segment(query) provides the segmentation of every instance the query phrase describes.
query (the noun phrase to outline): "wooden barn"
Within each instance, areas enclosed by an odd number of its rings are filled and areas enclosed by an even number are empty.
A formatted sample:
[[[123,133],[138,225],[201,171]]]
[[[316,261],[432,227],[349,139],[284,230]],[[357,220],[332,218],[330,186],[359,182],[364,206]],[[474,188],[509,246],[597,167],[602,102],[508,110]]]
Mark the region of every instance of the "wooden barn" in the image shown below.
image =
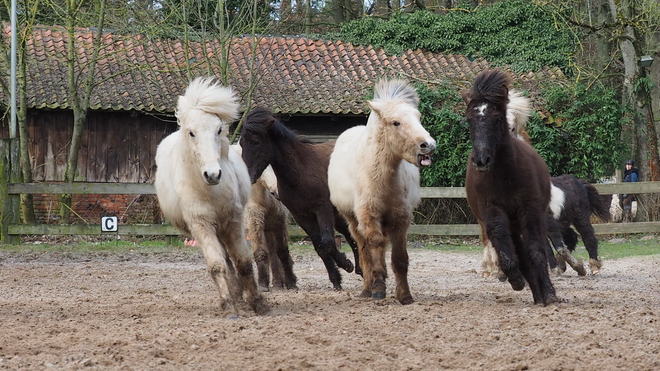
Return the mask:
[[[178,128],[173,114],[177,100],[191,78],[202,75],[222,76],[223,49],[227,52],[227,82],[241,95],[243,111],[258,105],[269,107],[292,129],[319,140],[336,136],[349,127],[366,123],[368,108],[366,104],[376,80],[383,76],[399,76],[414,81],[430,84],[447,80],[459,88],[469,86],[475,75],[490,66],[483,59],[471,60],[461,55],[442,55],[411,49],[401,55],[391,55],[369,46],[356,46],[338,41],[313,40],[301,37],[235,37],[227,51],[215,41],[185,43],[179,40],[156,40],[142,36],[105,33],[94,78],[95,82],[78,162],[77,181],[102,182],[152,183],[155,171],[154,158],[156,147],[162,138]],[[68,90],[66,57],[68,46],[65,28],[57,27],[35,27],[26,49],[28,74],[27,85],[29,151],[35,182],[57,182],[63,180],[73,126],[73,116]],[[75,211],[83,221],[89,218],[96,220],[99,215],[121,215],[124,222],[153,222],[158,220],[158,210],[154,197],[128,195],[120,197],[85,196],[74,199]],[[85,72],[92,58],[93,32],[86,29],[78,29],[76,36],[77,69]],[[58,211],[57,198],[43,196],[34,198],[39,222],[54,220]],[[562,77],[558,69],[547,70],[519,76],[523,83]],[[9,92],[2,90],[0,103],[8,110]],[[8,137],[8,120],[4,119],[0,132],[0,137]],[[3,66],[5,86],[7,86],[9,66]],[[8,43],[10,29],[5,27],[3,39]]]

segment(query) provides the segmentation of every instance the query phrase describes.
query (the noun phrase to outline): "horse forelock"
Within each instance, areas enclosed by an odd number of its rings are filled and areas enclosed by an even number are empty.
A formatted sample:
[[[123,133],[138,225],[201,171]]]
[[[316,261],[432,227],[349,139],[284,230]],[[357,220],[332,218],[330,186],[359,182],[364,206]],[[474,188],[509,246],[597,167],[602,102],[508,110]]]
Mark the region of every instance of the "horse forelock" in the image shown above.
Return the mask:
[[[191,110],[200,110],[207,113],[215,115],[227,125],[238,118],[240,105],[239,100],[232,88],[219,85],[213,78],[198,77],[192,81],[186,89],[184,95],[179,97],[176,111],[176,115],[180,125],[185,125],[187,116]]]
[[[400,100],[415,107],[417,107],[419,103],[419,97],[415,88],[410,85],[405,80],[397,79],[387,80],[389,79],[381,79],[375,84],[373,101],[387,101]]]
[[[511,84],[511,77],[507,74],[499,70],[490,70],[479,73],[476,78],[473,85],[471,100],[468,105],[468,111],[485,104],[489,104],[499,111],[505,111],[509,102],[509,87]]]

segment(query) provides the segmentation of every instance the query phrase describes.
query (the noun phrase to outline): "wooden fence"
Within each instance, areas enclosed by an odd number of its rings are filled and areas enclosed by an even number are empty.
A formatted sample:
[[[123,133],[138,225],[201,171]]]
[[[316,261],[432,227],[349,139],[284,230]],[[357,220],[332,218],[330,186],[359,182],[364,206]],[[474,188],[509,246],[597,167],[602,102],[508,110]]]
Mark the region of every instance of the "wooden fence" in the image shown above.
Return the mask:
[[[156,235],[171,236],[182,235],[179,231],[171,225],[137,224],[119,224],[117,232],[102,232],[100,224],[77,224],[73,225],[45,224],[26,225],[17,223],[17,218],[4,218],[9,213],[17,213],[16,202],[20,194],[155,194],[155,188],[150,184],[102,183],[31,183],[27,184],[15,183],[8,183],[5,190],[0,186],[0,192],[5,192],[11,202],[3,202],[3,214],[2,229],[4,242],[15,242],[20,235],[99,235],[103,234],[136,235]],[[430,235],[477,236],[480,232],[478,225],[452,224],[448,225],[411,225],[409,234]],[[660,233],[660,222],[636,222],[634,223],[606,223],[593,225],[598,234]],[[660,182],[639,182],[631,183],[594,184],[600,194],[629,194],[660,193]],[[466,198],[465,189],[461,187],[429,187],[421,189],[422,198]],[[305,233],[297,226],[291,226],[289,233],[294,236],[301,236]],[[4,201],[6,196],[0,195]]]

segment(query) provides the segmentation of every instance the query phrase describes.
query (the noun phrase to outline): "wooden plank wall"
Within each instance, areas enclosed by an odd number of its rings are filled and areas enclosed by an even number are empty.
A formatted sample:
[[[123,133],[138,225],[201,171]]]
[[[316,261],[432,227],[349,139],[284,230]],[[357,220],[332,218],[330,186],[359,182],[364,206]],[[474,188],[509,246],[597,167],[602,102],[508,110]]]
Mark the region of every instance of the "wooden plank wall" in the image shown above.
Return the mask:
[[[151,115],[134,112],[91,112],[83,132],[76,181],[99,182],[149,183],[153,181],[155,169],[154,157],[157,146],[163,138],[178,128],[173,117]],[[34,182],[63,181],[73,125],[72,112],[59,110],[34,110],[28,117],[29,148],[33,172]]]

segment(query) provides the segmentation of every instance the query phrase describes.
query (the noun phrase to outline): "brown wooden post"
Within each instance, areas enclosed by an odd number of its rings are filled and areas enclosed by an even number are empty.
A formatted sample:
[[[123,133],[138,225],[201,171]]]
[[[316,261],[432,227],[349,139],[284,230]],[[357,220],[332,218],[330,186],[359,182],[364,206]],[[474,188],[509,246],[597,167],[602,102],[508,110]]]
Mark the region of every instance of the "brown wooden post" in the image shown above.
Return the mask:
[[[0,196],[2,199],[2,205],[0,227],[0,243],[9,243],[16,244],[20,243],[20,236],[9,236],[8,229],[9,224],[20,224],[20,195],[8,195],[8,184],[13,183],[19,183],[21,178],[19,159],[19,138],[3,139],[0,140]]]

